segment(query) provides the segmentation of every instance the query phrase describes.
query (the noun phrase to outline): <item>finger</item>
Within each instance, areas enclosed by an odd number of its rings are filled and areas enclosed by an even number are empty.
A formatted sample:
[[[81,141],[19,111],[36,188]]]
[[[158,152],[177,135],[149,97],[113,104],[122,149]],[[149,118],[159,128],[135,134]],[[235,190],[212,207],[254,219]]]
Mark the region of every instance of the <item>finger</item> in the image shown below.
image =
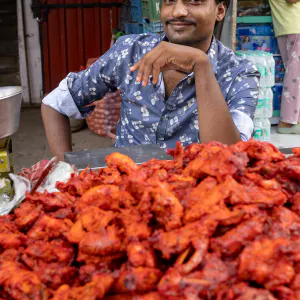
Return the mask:
[[[141,60],[140,59],[137,63],[130,67],[130,71],[133,72],[134,72],[139,69],[141,64]]]
[[[152,71],[153,63],[151,59],[151,61],[147,60],[149,61],[145,61],[144,67],[143,70],[142,84],[144,87],[148,85],[149,77],[151,75]]]
[[[152,81],[153,84],[157,84],[159,77],[160,74],[164,65],[165,65],[166,60],[165,55],[161,55],[155,62],[153,65],[152,76],[153,76]]]
[[[156,62],[163,54],[161,51],[157,51],[152,53],[151,54],[153,55],[149,55],[145,61],[145,63],[143,73],[143,86],[147,86],[149,80],[149,76],[152,75],[153,75],[153,67]],[[153,81],[152,82],[153,84]]]

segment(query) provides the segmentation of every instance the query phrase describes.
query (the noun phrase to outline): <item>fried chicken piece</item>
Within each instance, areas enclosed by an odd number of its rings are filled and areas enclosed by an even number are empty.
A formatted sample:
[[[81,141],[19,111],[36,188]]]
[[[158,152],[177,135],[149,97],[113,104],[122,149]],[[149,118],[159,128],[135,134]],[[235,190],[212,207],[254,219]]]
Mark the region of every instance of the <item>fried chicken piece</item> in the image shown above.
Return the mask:
[[[144,219],[137,209],[130,209],[126,210],[122,209],[118,217],[120,222],[125,229],[126,243],[145,240],[149,238],[152,232],[152,230],[148,225],[148,221]]]
[[[207,238],[203,238],[201,239],[192,241],[192,245],[194,249],[194,252],[187,262],[185,262],[187,257],[191,252],[191,247],[187,249],[178,257],[175,263],[175,266],[177,266],[181,274],[185,275],[188,274],[199,266],[203,260],[203,259],[207,252],[209,244],[209,240]]]
[[[84,194],[76,205],[78,211],[80,212],[88,206],[95,206],[101,209],[106,210],[110,210],[117,211],[121,208],[130,208],[131,206],[136,204],[136,200],[126,191],[121,191],[117,186],[111,185],[99,185],[89,190]]]
[[[245,283],[241,283],[237,284],[232,287],[228,288],[226,292],[220,290],[217,300],[259,300],[276,300],[276,299],[269,291],[265,289],[261,289],[250,287]]]
[[[30,258],[34,260],[34,262],[38,260],[42,260],[44,262],[49,263],[54,262],[59,263],[65,265],[70,265],[73,259],[74,255],[74,250],[72,246],[66,242],[62,240],[53,240],[49,242],[39,241],[35,241],[30,244],[25,250],[22,259]],[[34,269],[34,265],[29,265],[27,264],[30,268]]]
[[[290,210],[284,207],[278,207],[274,209],[273,209],[270,220],[269,221],[269,225],[270,227],[268,231],[268,235],[272,238],[288,238],[292,236],[295,236],[300,237],[300,217],[296,214]]]
[[[252,159],[254,159],[262,161],[271,161],[276,162],[281,161],[285,159],[285,155],[276,148],[273,144],[266,142],[260,142],[255,140],[251,140],[247,142],[238,142],[237,144],[230,146],[230,149],[235,152],[242,152],[240,153],[246,152],[248,156]]]
[[[150,292],[152,293],[148,293],[143,295],[137,295],[133,297],[133,300],[163,300],[164,298],[157,292]],[[115,299],[119,299],[121,298],[117,298]]]
[[[255,241],[244,249],[240,256],[240,262],[238,275],[241,280],[245,280],[254,281],[264,286],[268,289],[281,285],[289,284],[295,276],[295,271],[293,265],[290,261],[280,250],[285,248],[290,243],[285,239],[279,239],[271,240],[266,238],[258,241]]]
[[[73,196],[78,197],[82,196],[82,195],[94,186],[96,186],[102,184],[102,183],[97,173],[94,172],[88,168],[84,169],[79,175],[74,173],[70,175],[72,176],[70,178],[66,183],[61,182],[57,182],[56,184],[56,188],[62,193],[67,193]]]
[[[119,259],[126,257],[126,252],[120,252],[107,255],[104,256],[94,255],[87,254],[79,250],[78,253],[76,260],[76,261],[80,263],[84,262],[86,264],[92,264],[96,265],[107,264]]]
[[[125,293],[130,292],[145,293],[156,289],[156,286],[162,276],[162,272],[158,269],[152,268],[139,267],[135,268],[126,268],[120,272],[120,274],[113,284],[112,289],[113,293]]]
[[[79,270],[79,275],[78,279],[81,285],[85,285],[86,284],[92,280],[93,275],[100,274],[108,274],[110,273],[110,269],[111,267],[109,263],[102,263],[100,264],[89,264],[81,266]]]
[[[119,171],[115,168],[102,168],[104,169],[99,169],[98,175],[100,178],[101,184],[104,185],[119,185],[122,183],[123,179]]]
[[[72,288],[67,285],[62,285],[58,290],[54,292],[53,300],[92,300],[103,299],[105,295],[110,289],[113,283],[113,277],[107,274],[93,275],[92,281],[81,287],[76,287]]]
[[[166,275],[162,278],[158,286],[159,291],[163,296],[167,298],[173,296],[181,297],[185,295],[190,288],[194,288],[194,297],[199,295],[199,299],[207,299],[215,297],[220,285],[225,282],[229,280],[231,275],[228,266],[215,254],[206,254],[205,258],[202,264],[202,270],[191,273],[183,277],[180,269],[176,267],[167,271]]]
[[[180,202],[170,189],[169,185],[166,183],[156,182],[156,186],[147,190],[144,194],[141,200],[139,205],[139,209],[143,215],[147,216],[153,213],[156,221],[168,231],[178,228],[182,225],[181,220],[183,216],[183,208]]]
[[[73,224],[70,220],[66,219],[62,220],[50,217],[47,215],[42,215],[35,224],[30,230],[27,234],[28,238],[32,240],[43,240],[47,241],[50,239],[54,239],[58,238],[63,237],[68,233],[70,229]]]
[[[24,248],[21,247],[17,249],[12,248],[4,250],[0,255],[0,265],[5,262],[15,262],[15,263],[19,262],[22,254],[23,254]]]
[[[222,182],[224,177],[229,175],[233,175],[239,172],[243,172],[247,166],[248,160],[246,153],[233,153],[229,148],[222,146],[209,146],[209,145],[198,154],[197,158],[190,162],[184,170],[183,174],[197,178],[201,178],[206,175],[212,176],[217,178],[219,182]]]
[[[290,286],[295,292],[296,290],[300,291],[300,273],[297,273],[294,278],[290,285]]]
[[[10,262],[4,262],[0,267],[0,288],[4,293],[8,297],[5,299],[15,299],[17,300],[34,299],[38,300],[47,299],[47,290],[42,284],[37,274],[33,272],[20,268],[16,263]]]
[[[48,212],[55,211],[62,208],[72,207],[76,199],[70,195],[66,193],[62,193],[58,192],[49,193],[46,191],[43,193],[35,192],[33,196],[28,193],[26,195],[26,200],[33,204],[34,205],[42,205],[44,210]]]
[[[27,240],[26,236],[21,233],[0,233],[0,247],[4,248],[5,249],[13,248],[17,249],[18,248],[22,245],[25,245]]]
[[[79,243],[79,250],[83,252],[90,255],[103,255],[103,256],[115,253],[121,252],[123,248],[122,249],[122,244],[117,227],[115,225],[111,225],[105,228],[98,232],[87,232],[84,237]]]
[[[127,247],[127,254],[129,263],[134,267],[141,267],[156,268],[157,264],[157,260],[154,252],[150,245],[147,241],[142,241],[144,242],[134,242],[130,243]]]
[[[299,192],[295,194],[294,194],[290,202],[292,203],[291,210],[295,213],[300,217],[300,192]]]
[[[18,229],[16,225],[13,221],[13,215],[7,215],[3,216],[0,216],[0,233],[19,233]]]
[[[276,296],[277,299],[286,300],[297,300],[295,292],[289,288],[285,286],[279,286],[272,289],[272,293]]]
[[[106,164],[107,162],[108,167],[114,167],[118,169],[119,171],[128,175],[130,175],[135,171],[138,169],[138,165],[129,157],[120,153],[116,152],[109,155],[105,158]]]
[[[228,231],[223,235],[219,237],[211,239],[211,248],[218,253],[228,257],[232,257],[240,252],[243,248],[245,246],[264,232],[265,226],[266,216],[256,216],[252,218],[243,222],[236,227]]]
[[[27,238],[26,236],[18,231],[17,227],[13,221],[12,220],[12,215],[9,215],[5,216],[0,216],[0,248],[7,249],[11,248],[15,248],[16,249],[22,245],[25,245]]]
[[[68,284],[72,284],[77,274],[77,269],[74,267],[70,267],[71,262],[72,263],[74,255],[74,249],[69,245],[65,242],[61,240],[54,240],[50,242],[37,241],[27,247],[22,256],[22,261],[31,269],[36,273],[44,284],[53,289],[57,289],[60,285],[68,283]]]
[[[292,149],[294,156],[299,157],[300,157],[300,148],[299,147],[297,148],[293,148],[293,151]]]
[[[218,185],[218,183],[216,179],[212,177],[208,177],[201,181],[198,185],[198,186],[193,189],[183,200],[184,208],[187,209],[195,205],[208,195],[211,190]]]
[[[227,176],[225,183],[226,188],[231,191],[231,195],[226,202],[232,205],[235,205],[242,204],[240,205],[258,204],[262,207],[270,207],[283,205],[287,201],[287,197],[282,191],[278,190],[267,190],[261,187],[255,185],[251,186],[241,185],[231,177]]]
[[[196,242],[207,237],[211,236],[215,231],[218,223],[212,219],[204,219],[199,222],[195,222],[184,226],[179,229],[167,232],[160,230],[155,231],[149,240],[154,249],[161,251],[162,257],[166,259],[170,259],[172,254],[179,254],[188,248],[194,241]]]
[[[24,260],[26,263],[26,265],[33,265],[32,270],[37,274],[40,279],[47,287],[55,290],[60,286],[64,284],[68,284],[72,285],[77,275],[77,268],[75,267],[64,265],[60,263],[46,263],[41,260],[35,261],[27,256]]]
[[[172,191],[180,189],[184,189],[193,188],[197,185],[197,181],[194,177],[177,174],[171,174],[165,179],[167,183],[168,183]]]
[[[49,216],[58,219],[68,219],[72,221],[74,221],[76,216],[73,212],[71,208],[63,208],[54,212],[48,213]]]
[[[87,232],[100,232],[104,230],[108,225],[112,223],[116,216],[112,211],[105,211],[98,208],[99,207],[91,206],[85,209],[77,215],[78,219],[75,223],[70,229],[70,230],[66,235],[67,239],[72,243],[79,243],[85,236]]]
[[[14,210],[15,217],[16,215],[15,223],[19,230],[24,231],[26,231],[30,229],[38,219],[42,213],[43,211],[43,207],[40,203],[39,205],[33,204],[28,201],[24,201],[20,206]]]
[[[199,191],[199,197],[197,203],[193,200],[189,200],[188,202],[194,202],[195,204],[190,206],[186,208],[184,218],[185,223],[193,222],[200,219],[207,214],[211,214],[213,210],[218,210],[223,207],[225,207],[224,200],[229,196],[231,191],[228,189],[226,183],[222,183],[213,187],[208,191],[208,187],[212,186],[212,180],[207,180],[207,186],[203,184],[198,186],[197,191],[194,191],[192,195],[192,199],[196,199],[196,195]]]

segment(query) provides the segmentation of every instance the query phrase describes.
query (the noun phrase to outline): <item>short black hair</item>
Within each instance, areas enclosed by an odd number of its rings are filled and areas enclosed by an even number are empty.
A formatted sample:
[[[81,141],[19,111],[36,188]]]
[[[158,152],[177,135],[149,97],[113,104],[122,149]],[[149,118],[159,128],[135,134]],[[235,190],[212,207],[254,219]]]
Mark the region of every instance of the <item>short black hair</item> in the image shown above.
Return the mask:
[[[227,9],[229,8],[231,1],[232,0],[216,0],[217,5],[218,4],[223,3],[225,4]]]

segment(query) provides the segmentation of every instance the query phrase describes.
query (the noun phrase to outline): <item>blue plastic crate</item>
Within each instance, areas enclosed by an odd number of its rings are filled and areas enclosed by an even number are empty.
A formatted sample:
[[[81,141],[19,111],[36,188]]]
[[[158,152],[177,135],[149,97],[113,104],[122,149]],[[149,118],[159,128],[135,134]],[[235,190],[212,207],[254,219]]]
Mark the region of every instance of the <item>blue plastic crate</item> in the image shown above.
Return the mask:
[[[132,22],[142,22],[142,5],[140,0],[131,0],[131,16]]]
[[[125,23],[124,26],[124,30],[126,34],[139,34],[143,33],[143,27],[141,23],[134,23],[130,22],[132,23]]]
[[[164,29],[162,23],[159,21],[148,22],[145,20],[143,20],[143,32],[146,33],[159,34],[164,32]]]
[[[237,29],[237,35],[248,36],[274,36],[274,33],[273,26],[269,25],[250,25],[252,26],[239,25]]]

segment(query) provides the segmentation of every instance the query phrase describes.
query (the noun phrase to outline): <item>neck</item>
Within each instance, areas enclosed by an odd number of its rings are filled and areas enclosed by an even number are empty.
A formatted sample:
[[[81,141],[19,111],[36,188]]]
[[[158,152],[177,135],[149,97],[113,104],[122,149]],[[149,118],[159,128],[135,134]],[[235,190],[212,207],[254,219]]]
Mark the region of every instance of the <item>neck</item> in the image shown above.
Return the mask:
[[[213,37],[211,37],[205,40],[201,41],[200,41],[196,43],[188,45],[189,46],[200,50],[206,53],[208,53],[209,50],[212,42]]]

